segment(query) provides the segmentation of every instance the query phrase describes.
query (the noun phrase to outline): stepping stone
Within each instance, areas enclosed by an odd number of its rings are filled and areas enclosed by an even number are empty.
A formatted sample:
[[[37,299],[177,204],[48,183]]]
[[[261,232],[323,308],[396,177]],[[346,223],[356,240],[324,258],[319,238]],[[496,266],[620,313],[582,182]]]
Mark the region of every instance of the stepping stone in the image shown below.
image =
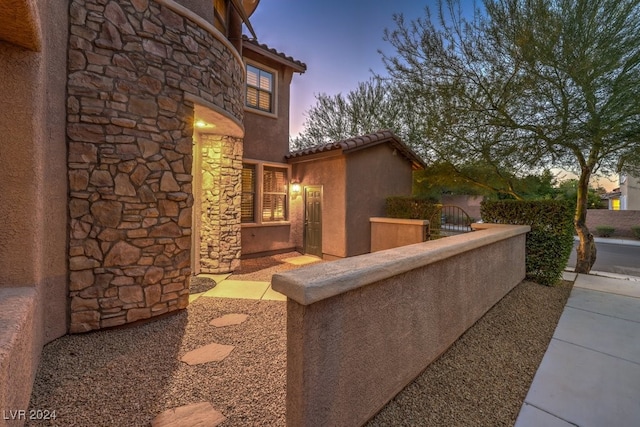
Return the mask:
[[[216,362],[224,360],[231,352],[234,348],[234,346],[213,343],[189,352],[184,355],[180,360],[190,365],[196,365],[211,362]]]
[[[208,402],[202,402],[174,408],[163,412],[154,418],[151,422],[151,427],[181,427],[190,426],[215,427],[227,419],[221,413],[214,409],[212,405]]]
[[[210,322],[210,325],[217,327],[221,327],[241,324],[248,319],[248,315],[244,314],[234,313],[232,314],[228,314],[215,319]]]

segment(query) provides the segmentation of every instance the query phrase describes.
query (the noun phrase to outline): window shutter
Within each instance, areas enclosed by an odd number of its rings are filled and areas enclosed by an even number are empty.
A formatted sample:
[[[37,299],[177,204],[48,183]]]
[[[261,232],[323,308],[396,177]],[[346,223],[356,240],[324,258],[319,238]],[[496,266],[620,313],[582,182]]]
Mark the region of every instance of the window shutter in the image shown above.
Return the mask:
[[[255,165],[250,165],[244,164],[242,171],[242,187],[241,210],[241,222],[255,222]]]

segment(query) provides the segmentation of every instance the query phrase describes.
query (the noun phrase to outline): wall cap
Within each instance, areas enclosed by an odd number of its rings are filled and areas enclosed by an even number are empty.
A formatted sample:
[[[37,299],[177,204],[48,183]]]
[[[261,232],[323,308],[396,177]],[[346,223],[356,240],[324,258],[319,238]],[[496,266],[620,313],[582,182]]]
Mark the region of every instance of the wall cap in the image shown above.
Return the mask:
[[[530,231],[530,226],[494,224],[473,224],[478,231],[426,242],[414,244],[306,267],[273,275],[272,280],[272,288],[302,305],[309,305],[352,290],[357,289],[454,256],[469,251],[517,236],[525,234]]]
[[[415,219],[391,218],[385,217],[371,217],[370,220],[371,223],[386,223],[397,224],[420,225],[429,225],[429,220]]]

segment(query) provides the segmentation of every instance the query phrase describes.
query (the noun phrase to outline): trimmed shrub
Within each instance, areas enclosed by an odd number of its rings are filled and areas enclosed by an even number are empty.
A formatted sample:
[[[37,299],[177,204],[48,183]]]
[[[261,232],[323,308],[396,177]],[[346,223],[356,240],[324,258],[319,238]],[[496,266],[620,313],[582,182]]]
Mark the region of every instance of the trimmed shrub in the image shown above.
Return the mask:
[[[600,237],[610,237],[614,234],[615,228],[611,226],[605,225],[601,225],[603,226],[596,226],[596,234]]]
[[[386,205],[385,209],[387,218],[417,219],[430,220],[429,228],[431,233],[431,239],[438,238],[437,231],[441,226],[441,219],[440,215],[435,215],[443,205],[436,203],[429,199],[424,199],[406,196],[394,196],[386,198]]]
[[[640,226],[632,226],[631,229],[633,233],[636,238],[640,239]]]
[[[386,215],[391,218],[416,219],[430,220],[441,206],[441,205],[429,200],[405,196],[393,196],[386,199]]]
[[[527,234],[526,245],[526,278],[543,285],[551,286],[557,283],[561,278],[562,272],[567,264],[574,242],[573,210],[566,202],[553,200],[531,201],[501,200],[497,201],[483,201],[481,207],[483,222],[519,225],[530,225],[531,231]]]

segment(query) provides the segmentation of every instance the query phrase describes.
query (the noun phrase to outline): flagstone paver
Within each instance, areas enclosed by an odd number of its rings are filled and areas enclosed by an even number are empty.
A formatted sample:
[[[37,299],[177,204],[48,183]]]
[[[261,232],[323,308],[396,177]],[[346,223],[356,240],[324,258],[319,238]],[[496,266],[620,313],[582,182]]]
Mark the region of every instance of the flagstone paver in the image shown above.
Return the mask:
[[[190,365],[196,365],[211,362],[223,361],[232,351],[236,347],[228,345],[212,343],[186,353],[180,360]]]
[[[226,420],[226,416],[214,409],[210,402],[200,402],[170,409],[163,412],[154,418],[151,422],[151,427],[184,427],[186,426],[195,427],[199,426],[204,427],[213,427],[217,426]]]
[[[302,256],[296,256],[283,259],[282,261],[289,264],[301,266],[322,261],[322,259],[314,256],[304,255],[300,255]]]
[[[248,317],[248,314],[233,313],[231,314],[227,314],[212,320],[209,324],[216,327],[222,327],[236,325],[240,324],[246,321]]]

